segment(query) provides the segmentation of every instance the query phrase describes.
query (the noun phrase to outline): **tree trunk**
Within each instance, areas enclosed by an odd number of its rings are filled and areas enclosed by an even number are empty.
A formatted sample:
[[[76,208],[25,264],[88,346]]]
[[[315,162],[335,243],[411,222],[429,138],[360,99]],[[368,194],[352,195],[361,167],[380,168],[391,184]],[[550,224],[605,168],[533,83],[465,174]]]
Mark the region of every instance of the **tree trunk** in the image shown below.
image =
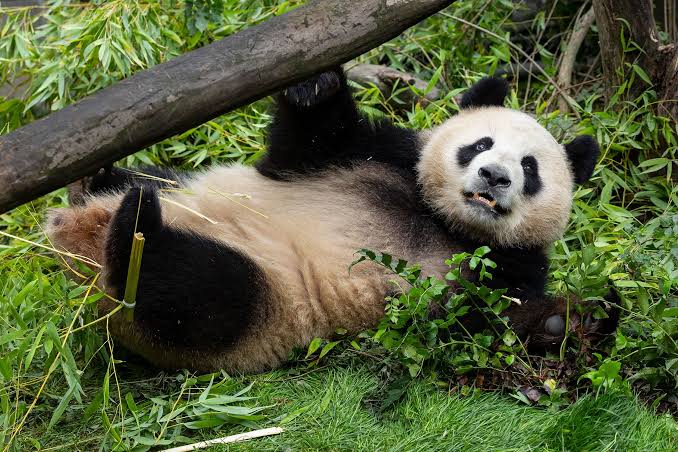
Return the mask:
[[[623,66],[625,62],[634,62],[628,57],[637,58],[637,63],[648,75],[653,83],[659,99],[658,114],[670,117],[675,121],[678,117],[678,59],[678,47],[674,44],[661,46],[653,13],[652,0],[593,0],[594,7],[599,34],[600,45],[605,79],[607,83],[608,96],[622,83],[621,72],[629,70]],[[620,37],[623,29],[626,41],[633,40],[644,52],[624,52]],[[631,88],[631,93],[638,93],[645,88],[643,80],[637,80],[637,85]],[[622,20],[628,22],[629,26],[625,26]]]
[[[396,36],[409,27],[452,3],[452,0],[316,0],[285,14],[132,76],[48,116],[0,137],[0,213],[97,171],[101,167],[150,145],[196,126],[237,107],[244,105],[318,72],[343,63]]]

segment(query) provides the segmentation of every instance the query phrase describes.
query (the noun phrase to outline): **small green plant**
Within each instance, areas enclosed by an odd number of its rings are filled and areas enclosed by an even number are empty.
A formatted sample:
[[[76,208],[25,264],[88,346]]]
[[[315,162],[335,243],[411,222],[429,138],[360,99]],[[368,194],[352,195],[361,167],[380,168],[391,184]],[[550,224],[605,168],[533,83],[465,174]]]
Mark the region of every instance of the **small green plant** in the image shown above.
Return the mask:
[[[213,374],[196,377],[183,373],[175,378],[179,384],[178,391],[172,394],[162,394],[147,398],[143,393],[136,397],[129,391],[124,396],[124,403],[120,405],[122,411],[120,420],[110,419],[103,410],[104,424],[108,426],[108,444],[116,450],[147,450],[153,447],[165,446],[177,443],[190,443],[195,441],[184,435],[191,430],[216,429],[226,424],[238,424],[253,428],[266,418],[260,413],[271,406],[249,406],[255,398],[246,395],[254,384],[232,393],[231,377]],[[85,411],[85,416],[90,416],[102,408],[103,398],[98,396]]]
[[[444,280],[431,276],[422,276],[420,266],[408,266],[407,262],[389,255],[365,249],[358,251],[358,258],[352,265],[368,260],[383,266],[405,283],[405,288],[396,280],[397,294],[386,297],[385,316],[374,331],[367,333],[368,337],[392,354],[408,371],[411,377],[419,375],[426,365],[444,370],[453,369],[459,375],[475,369],[491,368],[502,368],[515,362],[516,335],[508,329],[492,329],[492,323],[506,325],[500,315],[512,302],[504,296],[505,290],[490,289],[482,284],[482,280],[492,278],[488,269],[495,267],[495,263],[485,256],[491,251],[488,247],[481,247],[470,253],[458,253],[445,262],[450,267]],[[463,319],[471,309],[475,309],[474,315],[484,315],[488,321],[488,327],[479,332],[469,332],[464,326]],[[470,281],[464,276],[465,266],[479,273],[479,285]],[[503,342],[493,350],[493,342],[500,336]]]
[[[605,391],[612,389],[620,388],[623,383],[620,373],[621,367],[621,363],[617,361],[609,359],[605,359],[597,369],[588,372],[581,376],[580,379],[586,379],[590,380],[594,388]],[[597,356],[600,360],[600,355]]]

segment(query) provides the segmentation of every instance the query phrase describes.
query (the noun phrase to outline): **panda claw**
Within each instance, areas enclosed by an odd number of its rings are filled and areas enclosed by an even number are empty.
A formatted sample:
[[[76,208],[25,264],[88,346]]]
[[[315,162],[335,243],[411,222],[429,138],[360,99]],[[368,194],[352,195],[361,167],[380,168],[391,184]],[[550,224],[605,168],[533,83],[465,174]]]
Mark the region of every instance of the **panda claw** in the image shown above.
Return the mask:
[[[319,105],[332,97],[344,87],[346,87],[343,75],[339,70],[331,70],[316,75],[291,87],[286,88],[281,92],[284,101],[290,105],[303,109],[308,109]]]

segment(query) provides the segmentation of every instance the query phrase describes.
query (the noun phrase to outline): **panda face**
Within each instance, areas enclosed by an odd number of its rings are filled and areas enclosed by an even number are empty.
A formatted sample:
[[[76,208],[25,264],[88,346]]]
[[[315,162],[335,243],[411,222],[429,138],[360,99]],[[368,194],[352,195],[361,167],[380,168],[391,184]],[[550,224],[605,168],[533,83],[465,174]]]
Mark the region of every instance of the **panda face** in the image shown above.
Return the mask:
[[[497,245],[526,247],[547,245],[560,238],[566,226],[569,217],[574,179],[564,147],[555,141],[551,134],[528,115],[518,111],[497,107],[486,107],[465,110],[430,132],[418,166],[419,181],[427,202],[447,220],[451,226],[484,243]]]

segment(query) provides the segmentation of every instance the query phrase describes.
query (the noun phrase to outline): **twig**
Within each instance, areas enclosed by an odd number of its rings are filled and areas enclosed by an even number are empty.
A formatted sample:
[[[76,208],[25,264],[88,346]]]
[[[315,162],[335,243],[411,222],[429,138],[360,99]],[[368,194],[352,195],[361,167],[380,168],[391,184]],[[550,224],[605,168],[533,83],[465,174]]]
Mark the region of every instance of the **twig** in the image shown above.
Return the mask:
[[[213,193],[229,200],[250,211],[267,219],[269,218],[267,215],[252,208],[241,202],[240,202],[233,198],[236,196],[248,198],[250,197],[248,195],[232,193],[231,196],[219,191],[212,187],[208,186],[208,189]]]
[[[90,259],[85,256],[78,255],[71,253],[59,250],[55,248],[48,246],[26,239],[1,231],[0,230],[0,235],[29,244],[33,246],[45,249],[55,253],[59,255],[62,255],[73,259],[82,262],[87,265],[98,268],[101,268],[101,265]]]
[[[572,73],[577,54],[584,40],[595,20],[595,13],[592,6],[588,11],[577,20],[574,27],[566,48],[563,54],[561,63],[558,74],[557,81],[563,92],[558,100],[559,109],[561,113],[568,113],[570,110],[567,98],[563,96],[568,94],[571,87]]]
[[[226,444],[248,440],[266,436],[277,435],[283,432],[284,429],[277,427],[273,427],[229,436],[205,441],[200,442],[189,445],[182,446],[164,450],[163,452],[188,452],[220,444]]]
[[[188,211],[201,218],[213,224],[217,224],[217,222],[204,215],[199,212],[184,205],[178,202],[168,198],[160,196],[158,196],[158,199]]]
[[[430,91],[425,93],[429,83],[408,73],[400,71],[384,65],[364,64],[356,64],[354,65],[345,67],[347,78],[359,84],[366,85],[373,84],[387,97],[392,94],[394,86],[398,83],[400,87],[405,86],[414,86],[416,91],[409,89],[400,93],[401,101],[405,102],[408,106],[419,103],[427,104],[439,99],[441,95],[440,89],[432,87]]]

